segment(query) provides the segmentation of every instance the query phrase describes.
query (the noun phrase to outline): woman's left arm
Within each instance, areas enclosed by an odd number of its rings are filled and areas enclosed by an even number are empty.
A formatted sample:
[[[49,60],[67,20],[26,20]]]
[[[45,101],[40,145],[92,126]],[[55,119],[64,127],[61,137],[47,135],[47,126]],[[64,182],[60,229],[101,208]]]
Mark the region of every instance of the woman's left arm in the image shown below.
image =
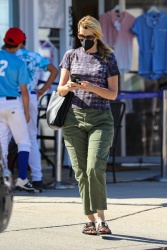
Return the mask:
[[[117,96],[118,92],[118,75],[116,75],[111,77],[110,77],[107,79],[108,83],[108,88],[103,88],[86,81],[81,81],[80,89],[81,89],[87,92],[92,92],[98,95],[103,98],[111,100],[115,100]]]

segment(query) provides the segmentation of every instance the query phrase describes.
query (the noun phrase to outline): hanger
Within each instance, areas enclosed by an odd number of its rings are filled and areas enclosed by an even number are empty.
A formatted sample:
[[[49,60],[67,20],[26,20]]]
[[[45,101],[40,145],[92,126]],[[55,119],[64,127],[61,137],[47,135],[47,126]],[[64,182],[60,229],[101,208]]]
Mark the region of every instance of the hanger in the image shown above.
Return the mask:
[[[116,5],[112,10],[112,11],[116,12],[118,17],[121,15],[119,15],[122,11],[122,9],[120,5]]]
[[[149,10],[146,12],[151,13],[160,13],[160,10],[155,6],[151,6]]]
[[[111,10],[117,12],[118,13],[122,12],[122,9],[120,5],[117,5]]]

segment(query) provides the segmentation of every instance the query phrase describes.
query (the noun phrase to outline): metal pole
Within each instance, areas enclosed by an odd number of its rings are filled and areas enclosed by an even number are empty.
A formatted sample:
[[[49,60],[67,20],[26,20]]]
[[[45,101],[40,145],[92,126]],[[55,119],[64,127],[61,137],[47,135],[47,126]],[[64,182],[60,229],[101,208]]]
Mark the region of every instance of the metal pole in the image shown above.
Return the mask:
[[[59,129],[57,132],[57,154],[56,161],[58,162],[55,162],[55,166],[57,166],[56,171],[56,186],[55,188],[57,189],[61,189],[74,188],[77,186],[70,184],[62,185],[62,157],[63,151],[62,140],[63,136],[62,129]]]
[[[57,132],[57,138],[54,138],[57,140],[56,143],[57,148],[56,151],[55,163],[56,173],[56,189],[60,189],[73,188],[76,186],[72,185],[62,185],[62,157],[63,151],[62,138],[63,136],[62,129],[59,129]],[[65,36],[65,40],[66,42],[65,45],[65,49],[63,46],[63,50],[61,51],[62,45],[61,47],[60,45],[60,54],[61,56],[61,52],[63,53],[62,51],[66,50],[72,49],[73,45],[72,40],[72,15],[71,11],[72,5],[72,0],[67,0],[63,3],[65,3],[65,26],[62,30],[64,31],[60,33],[61,38],[63,35],[63,40]]]
[[[121,156],[126,156],[126,144],[125,146],[126,142],[126,122],[125,117],[124,115],[122,122],[121,137]],[[126,7],[126,1],[124,0],[119,0],[119,5],[121,10],[124,11],[125,11]],[[124,86],[125,81],[124,78],[124,74],[121,74],[120,79],[120,89],[122,90]],[[125,103],[125,100],[121,100],[124,101]]]
[[[56,180],[58,186],[61,183],[62,179],[62,129],[59,129],[57,133],[57,162],[56,166],[57,164],[56,173]]]
[[[124,115],[122,121],[121,137],[121,156],[126,156],[126,120]],[[122,91],[124,84],[124,74],[121,74],[120,77],[120,88]],[[126,100],[121,99],[123,100],[120,101],[124,101],[126,104]]]
[[[161,160],[162,167],[162,171],[160,181],[165,182],[167,182],[167,90],[163,90],[163,100],[162,102],[163,106],[162,111],[163,109],[162,118],[162,162]]]

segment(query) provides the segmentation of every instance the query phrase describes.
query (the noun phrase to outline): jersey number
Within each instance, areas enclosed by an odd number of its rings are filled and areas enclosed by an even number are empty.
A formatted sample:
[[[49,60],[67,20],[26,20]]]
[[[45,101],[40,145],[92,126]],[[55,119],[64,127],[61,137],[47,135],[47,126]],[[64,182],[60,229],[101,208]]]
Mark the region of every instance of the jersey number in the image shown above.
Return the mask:
[[[5,60],[0,60],[0,76],[5,76],[5,72],[4,69],[7,68],[8,64],[9,63]]]

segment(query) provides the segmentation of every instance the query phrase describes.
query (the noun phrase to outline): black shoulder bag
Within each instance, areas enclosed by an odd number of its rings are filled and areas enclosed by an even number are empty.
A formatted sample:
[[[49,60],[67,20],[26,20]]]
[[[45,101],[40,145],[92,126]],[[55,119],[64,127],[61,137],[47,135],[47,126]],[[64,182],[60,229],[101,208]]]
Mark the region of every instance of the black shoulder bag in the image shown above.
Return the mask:
[[[67,113],[71,104],[71,103],[74,93],[70,91],[64,96],[60,96],[57,91],[53,91],[51,95],[51,97],[47,107],[46,116],[46,118],[48,126],[54,130],[57,130],[61,128],[64,124]],[[70,63],[72,60],[72,58],[74,54],[74,50],[70,58]]]

